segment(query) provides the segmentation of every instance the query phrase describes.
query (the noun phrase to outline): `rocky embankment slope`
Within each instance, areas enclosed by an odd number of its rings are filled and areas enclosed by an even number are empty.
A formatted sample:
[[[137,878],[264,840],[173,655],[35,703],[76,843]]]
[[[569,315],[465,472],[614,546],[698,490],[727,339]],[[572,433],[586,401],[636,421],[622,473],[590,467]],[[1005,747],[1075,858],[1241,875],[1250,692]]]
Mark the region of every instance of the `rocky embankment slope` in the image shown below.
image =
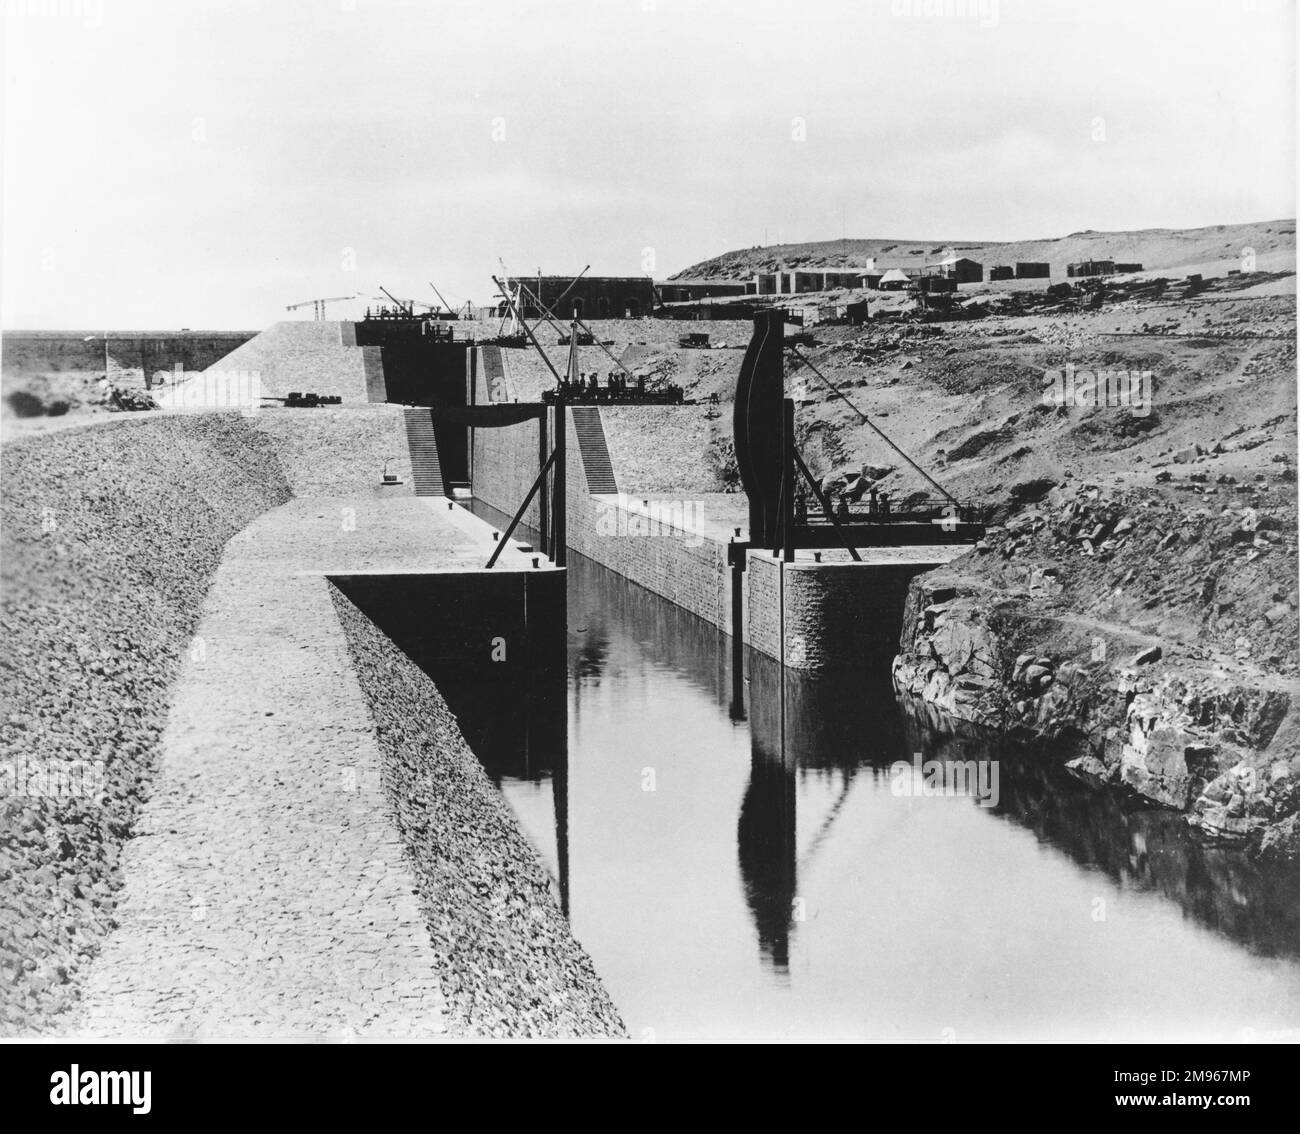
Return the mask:
[[[459,725],[432,681],[338,590],[330,588],[384,756],[383,785],[417,879],[428,933],[442,959],[438,974],[452,1035],[530,1038],[625,1035],[624,1026],[584,949],[573,938],[545,871],[506,802],[464,740]]]
[[[1266,857],[1291,858],[1300,853],[1300,716],[1297,706],[1297,538],[1294,465],[1279,460],[1272,475],[1239,484],[1230,474],[1162,470],[1149,488],[1114,491],[1068,482],[1019,512],[967,556],[913,581],[894,674],[896,686],[953,718],[1052,741],[1072,768],[1181,810],[1207,835],[1246,840]]]
[[[122,883],[118,861],[148,787],[180,657],[191,645],[199,610],[227,541],[257,515],[291,496],[269,441],[237,414],[120,421],[27,438],[4,445],[0,575],[2,579],[0,677],[0,772],[5,778],[0,817],[0,1033],[41,1031],[75,999],[75,975],[113,928],[115,895]]]

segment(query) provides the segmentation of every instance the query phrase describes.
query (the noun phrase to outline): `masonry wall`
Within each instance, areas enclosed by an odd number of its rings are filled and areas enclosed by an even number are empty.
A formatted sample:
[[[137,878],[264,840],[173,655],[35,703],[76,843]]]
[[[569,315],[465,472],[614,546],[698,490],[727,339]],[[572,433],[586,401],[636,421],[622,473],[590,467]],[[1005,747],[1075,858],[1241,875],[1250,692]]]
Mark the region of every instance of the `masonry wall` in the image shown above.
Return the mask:
[[[784,585],[781,580],[782,564],[767,552],[750,552],[747,565],[747,644],[769,656],[783,659],[789,668],[812,671],[839,669],[887,673],[895,652],[898,629],[901,625],[910,579],[938,564],[811,563],[799,562],[784,564]],[[784,652],[781,638],[784,623]]]

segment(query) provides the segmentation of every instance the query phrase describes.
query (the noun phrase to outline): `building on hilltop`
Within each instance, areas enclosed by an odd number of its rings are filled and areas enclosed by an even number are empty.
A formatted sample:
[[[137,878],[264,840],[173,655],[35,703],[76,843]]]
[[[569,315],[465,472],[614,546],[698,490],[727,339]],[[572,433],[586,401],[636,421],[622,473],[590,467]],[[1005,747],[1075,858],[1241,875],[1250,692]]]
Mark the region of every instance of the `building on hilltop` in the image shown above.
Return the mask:
[[[760,272],[754,276],[751,286],[751,294],[764,295],[790,295],[844,289],[856,290],[868,286],[867,277],[876,274],[870,267],[846,269],[782,269],[771,272]]]
[[[1081,262],[1067,265],[1067,277],[1087,277],[1114,274],[1116,270],[1115,262],[1108,260],[1099,260]]]
[[[530,294],[523,296],[522,313],[527,318],[538,318],[544,309],[557,319],[564,322],[576,315],[584,320],[607,318],[635,318],[652,313],[654,305],[654,283],[649,277],[560,276],[539,275],[532,277],[518,277],[518,281]]]
[[[954,281],[959,284],[983,282],[984,274],[983,265],[969,258],[950,255],[936,264],[928,265],[922,269],[922,275],[928,277],[937,277]]]
[[[750,293],[750,285],[743,281],[712,279],[688,279],[657,282],[654,287],[661,303],[686,302],[712,298],[740,296]]]

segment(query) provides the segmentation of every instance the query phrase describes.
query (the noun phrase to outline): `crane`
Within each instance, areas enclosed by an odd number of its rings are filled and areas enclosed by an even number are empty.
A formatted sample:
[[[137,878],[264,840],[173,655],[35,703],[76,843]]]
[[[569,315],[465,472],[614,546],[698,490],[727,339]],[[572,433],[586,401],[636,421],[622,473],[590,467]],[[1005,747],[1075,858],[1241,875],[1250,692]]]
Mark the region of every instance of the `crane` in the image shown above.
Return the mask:
[[[292,312],[303,307],[312,306],[314,311],[314,320],[323,322],[326,318],[326,305],[335,302],[343,302],[355,299],[355,295],[340,297],[318,298],[286,306],[286,310]]]
[[[454,314],[452,307],[447,302],[432,282],[429,285],[442,304],[446,309],[449,316]]]
[[[407,317],[415,318],[415,307],[422,307],[430,311],[437,311],[436,305],[432,305],[419,300],[397,298],[380,284],[379,290],[401,311],[405,313]],[[377,300],[381,297],[371,297]]]

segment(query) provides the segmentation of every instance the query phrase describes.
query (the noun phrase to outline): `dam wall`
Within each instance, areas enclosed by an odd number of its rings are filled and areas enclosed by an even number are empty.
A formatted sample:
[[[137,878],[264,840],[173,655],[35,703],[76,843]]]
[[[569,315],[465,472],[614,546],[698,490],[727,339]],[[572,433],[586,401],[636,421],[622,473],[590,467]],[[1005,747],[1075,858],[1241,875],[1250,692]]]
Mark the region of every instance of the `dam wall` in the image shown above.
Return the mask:
[[[257,335],[256,331],[120,331],[17,331],[0,335],[0,350],[3,356],[2,371],[5,376],[42,373],[65,373],[106,374],[119,383],[164,371],[171,375],[179,364],[182,371],[195,372],[208,369]]]
[[[753,550],[748,554],[741,601],[746,644],[791,668],[813,672],[852,668],[888,673],[901,627],[910,579],[966,551],[962,546],[932,546],[915,548],[862,549],[863,562],[851,562],[842,550],[828,549],[818,561],[806,550],[784,567],[768,553]],[[730,635],[732,631],[732,573],[728,563],[728,543],[738,526],[743,531],[744,496],[685,491],[678,497],[639,493],[625,482],[626,466],[613,460],[619,494],[590,494],[572,419],[567,426],[566,468],[568,481],[567,542],[570,548],[676,604]],[[473,490],[476,497],[508,517],[513,515],[538,473],[538,432],[535,423],[474,432]],[[636,429],[653,438],[659,407],[622,407],[612,426],[611,456],[630,446],[620,444],[624,430]],[[661,465],[681,462],[685,481],[699,483],[698,456],[669,453]],[[540,517],[534,500],[523,521],[536,529]]]

